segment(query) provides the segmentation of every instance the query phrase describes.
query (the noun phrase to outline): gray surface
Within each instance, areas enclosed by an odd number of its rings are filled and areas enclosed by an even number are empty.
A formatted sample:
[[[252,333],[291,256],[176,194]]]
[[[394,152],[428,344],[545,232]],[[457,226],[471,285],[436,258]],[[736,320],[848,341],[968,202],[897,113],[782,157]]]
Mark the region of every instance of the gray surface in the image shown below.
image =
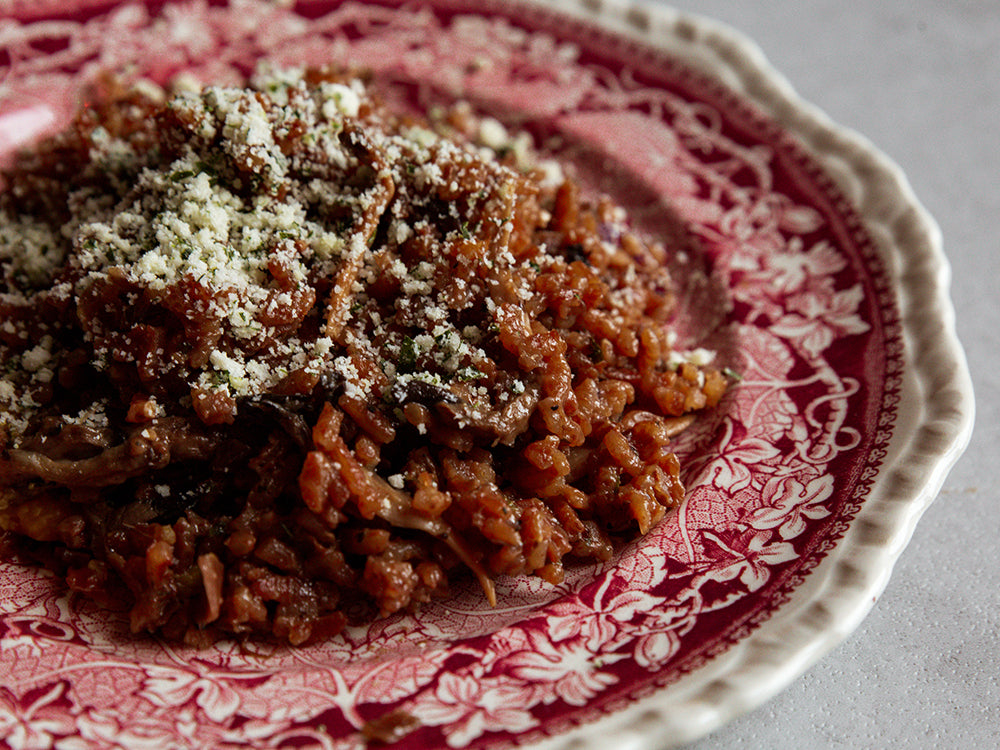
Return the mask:
[[[859,629],[777,697],[690,747],[694,750],[729,748],[877,748],[903,745],[914,748],[1000,748],[1000,493],[997,489],[1000,433],[1000,133],[1000,3],[897,0],[866,3],[814,0],[793,3],[781,0],[677,0],[670,5],[722,21],[752,37],[803,97],[822,108],[837,122],[863,133],[905,170],[917,195],[941,226],[952,272],[958,331],[970,362],[977,400],[976,428],[969,448],[950,474],[940,495],[922,519],[896,567],[887,588]]]

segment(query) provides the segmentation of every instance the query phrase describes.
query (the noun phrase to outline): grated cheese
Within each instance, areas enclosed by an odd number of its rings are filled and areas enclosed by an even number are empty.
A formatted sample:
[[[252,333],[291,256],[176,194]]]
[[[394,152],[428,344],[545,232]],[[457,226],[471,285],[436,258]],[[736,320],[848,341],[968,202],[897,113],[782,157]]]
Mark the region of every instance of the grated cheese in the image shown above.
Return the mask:
[[[152,357],[190,387],[247,400],[267,395],[295,371],[334,377],[349,397],[390,399],[413,381],[443,387],[458,381],[470,396],[469,414],[526,391],[520,379],[492,391],[479,383],[493,329],[459,323],[461,311],[480,304],[487,318],[499,310],[490,286],[503,273],[509,299],[525,304],[535,295],[534,278],[554,257],[543,243],[527,258],[511,247],[515,200],[527,170],[552,194],[565,178],[557,162],[535,158],[528,134],[512,133],[494,118],[475,119],[466,107],[475,143],[457,144],[428,126],[385,121],[360,81],[346,76],[307,86],[302,69],[260,70],[252,79],[253,90],[215,86],[203,87],[192,79],[179,80],[171,97],[161,97],[144,82],[139,90],[151,99],[166,98],[165,109],[183,126],[183,135],[165,158],[99,125],[90,134],[88,173],[67,199],[71,219],[58,224],[12,214],[0,205],[0,259],[8,302],[23,304],[38,290],[56,300],[82,299],[120,277],[126,305],[162,305],[181,296],[196,314],[218,328],[217,342],[197,359],[182,352],[165,359],[162,348],[142,355],[137,339],[120,337],[112,308],[93,316],[81,336],[92,348],[92,367],[102,370]],[[11,370],[0,382],[0,402],[33,403],[27,392],[52,381],[60,365],[49,336],[4,358]],[[398,283],[397,320],[379,314],[370,292],[389,278]],[[612,305],[623,311],[637,301],[625,275],[621,290],[612,289]],[[28,327],[6,320],[0,326],[8,341],[28,341]],[[670,364],[710,362],[710,352],[672,353]],[[324,331],[324,315],[336,306],[339,324]],[[63,415],[65,419],[94,420],[103,412],[96,405],[92,414]],[[381,228],[369,218],[384,211],[389,220]],[[616,243],[605,242],[609,258],[622,251]],[[367,374],[365,359],[379,364],[375,375]],[[546,223],[552,215],[539,205],[536,213]],[[489,247],[489,252],[464,253],[465,247]],[[72,274],[55,278],[67,261]],[[321,334],[300,337],[298,327]],[[506,166],[494,157],[510,153]],[[329,279],[320,294],[317,279]]]

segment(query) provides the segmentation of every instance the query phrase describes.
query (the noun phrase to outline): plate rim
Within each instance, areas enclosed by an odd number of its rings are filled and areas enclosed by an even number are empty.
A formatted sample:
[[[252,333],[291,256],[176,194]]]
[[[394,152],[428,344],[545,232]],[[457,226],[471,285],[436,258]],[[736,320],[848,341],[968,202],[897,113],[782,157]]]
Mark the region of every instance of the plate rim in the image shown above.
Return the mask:
[[[865,136],[834,121],[823,109],[803,98],[751,37],[722,21],[648,0],[523,0],[617,32],[661,52],[683,55],[684,63],[720,83],[792,136],[845,196],[871,238],[895,294],[904,349],[904,365],[899,414],[913,422],[908,430],[896,430],[889,441],[890,449],[861,507],[823,560],[770,618],[707,664],[617,712],[532,746],[538,750],[597,750],[612,732],[624,746],[638,750],[664,750],[694,741],[766,703],[852,633],[875,605],[913,532],[971,439],[975,410],[971,374],[956,330],[954,306],[949,293],[951,270],[939,225],[915,194],[902,168]]]

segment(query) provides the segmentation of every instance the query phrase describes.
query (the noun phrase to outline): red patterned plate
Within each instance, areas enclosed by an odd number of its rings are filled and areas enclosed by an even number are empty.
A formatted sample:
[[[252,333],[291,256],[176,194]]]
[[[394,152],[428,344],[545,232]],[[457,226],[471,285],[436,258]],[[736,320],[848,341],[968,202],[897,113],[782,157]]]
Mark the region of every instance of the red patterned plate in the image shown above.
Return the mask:
[[[397,616],[307,648],[228,643],[197,651],[129,634],[125,617],[64,596],[48,577],[30,566],[0,564],[0,732],[9,747],[364,747],[361,726],[391,711],[404,711],[420,720],[400,747],[603,747],[608,731],[637,748],[661,747],[696,737],[772,695],[855,627],[883,587],[893,561],[965,443],[971,428],[971,390],[944,286],[947,270],[933,222],[916,202],[897,169],[861,139],[834,126],[797,98],[748,41],[710,22],[659,9],[572,0],[540,3],[462,0],[266,3],[253,0],[115,3],[111,0],[6,0],[8,21],[0,21],[0,156],[65,123],[87,81],[110,69],[163,81],[184,70],[206,82],[236,81],[263,57],[279,64],[337,62],[370,69],[401,103],[422,106],[459,98],[535,136],[593,190],[606,191],[626,206],[642,229],[679,247],[675,267],[684,303],[677,324],[686,345],[710,347],[743,378],[716,411],[683,437],[689,495],[683,507],[604,567],[581,567],[556,588],[536,580],[503,582],[493,610],[472,585],[412,616]]]

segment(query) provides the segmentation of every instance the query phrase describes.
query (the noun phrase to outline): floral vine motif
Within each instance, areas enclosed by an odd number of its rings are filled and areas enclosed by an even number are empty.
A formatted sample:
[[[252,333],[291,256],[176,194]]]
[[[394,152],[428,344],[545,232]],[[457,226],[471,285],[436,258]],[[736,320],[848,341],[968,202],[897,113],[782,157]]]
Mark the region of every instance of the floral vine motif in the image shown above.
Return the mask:
[[[685,87],[646,83],[609,36],[580,34],[580,45],[531,28],[531,10],[517,24],[498,10],[494,16],[342,3],[308,24],[278,3],[231,0],[227,6],[197,1],[166,5],[158,17],[141,5],[123,5],[88,20],[0,24],[0,46],[9,62],[0,69],[0,155],[69,118],[81,85],[106,69],[128,68],[160,81],[184,69],[207,81],[236,81],[249,62],[264,54],[279,64],[336,62],[369,68],[386,81],[417,87],[423,103],[442,95],[467,98],[511,123],[561,133],[569,162],[595,147],[658,198],[636,206],[636,216],[653,219],[670,205],[702,243],[731,305],[724,321],[713,298],[696,307],[688,340],[738,341],[732,362],[743,378],[713,422],[685,437],[690,496],[680,511],[604,569],[586,572],[555,591],[519,586],[507,611],[485,612],[466,599],[349,632],[333,642],[291,652],[262,645],[257,653],[228,644],[190,653],[100,630],[57,595],[52,583],[27,567],[0,566],[0,646],[5,687],[0,688],[0,732],[15,749],[48,746],[71,737],[97,747],[296,745],[356,749],[365,719],[398,708],[417,715],[431,744],[480,746],[543,728],[551,715],[585,721],[613,708],[610,696],[642,692],[654,675],[667,675],[682,654],[718,650],[729,636],[719,625],[705,625],[714,613],[733,613],[733,621],[770,606],[762,594],[775,586],[783,571],[803,562],[803,546],[837,516],[845,495],[861,491],[836,482],[837,465],[861,444],[864,425],[855,412],[867,394],[862,369],[827,360],[832,349],[845,340],[867,341],[874,333],[863,274],[851,264],[859,250],[835,244],[827,214],[781,183],[776,153],[788,144],[735,138],[726,128],[733,100],[681,93]],[[584,46],[597,46],[622,69],[589,60]],[[438,0],[453,12],[461,3]]]
[[[13,748],[52,747],[55,739],[71,735],[74,731],[74,719],[59,707],[59,702],[66,690],[66,684],[62,682],[53,682],[41,690],[22,696],[17,695],[5,687],[0,687],[0,733]]]

